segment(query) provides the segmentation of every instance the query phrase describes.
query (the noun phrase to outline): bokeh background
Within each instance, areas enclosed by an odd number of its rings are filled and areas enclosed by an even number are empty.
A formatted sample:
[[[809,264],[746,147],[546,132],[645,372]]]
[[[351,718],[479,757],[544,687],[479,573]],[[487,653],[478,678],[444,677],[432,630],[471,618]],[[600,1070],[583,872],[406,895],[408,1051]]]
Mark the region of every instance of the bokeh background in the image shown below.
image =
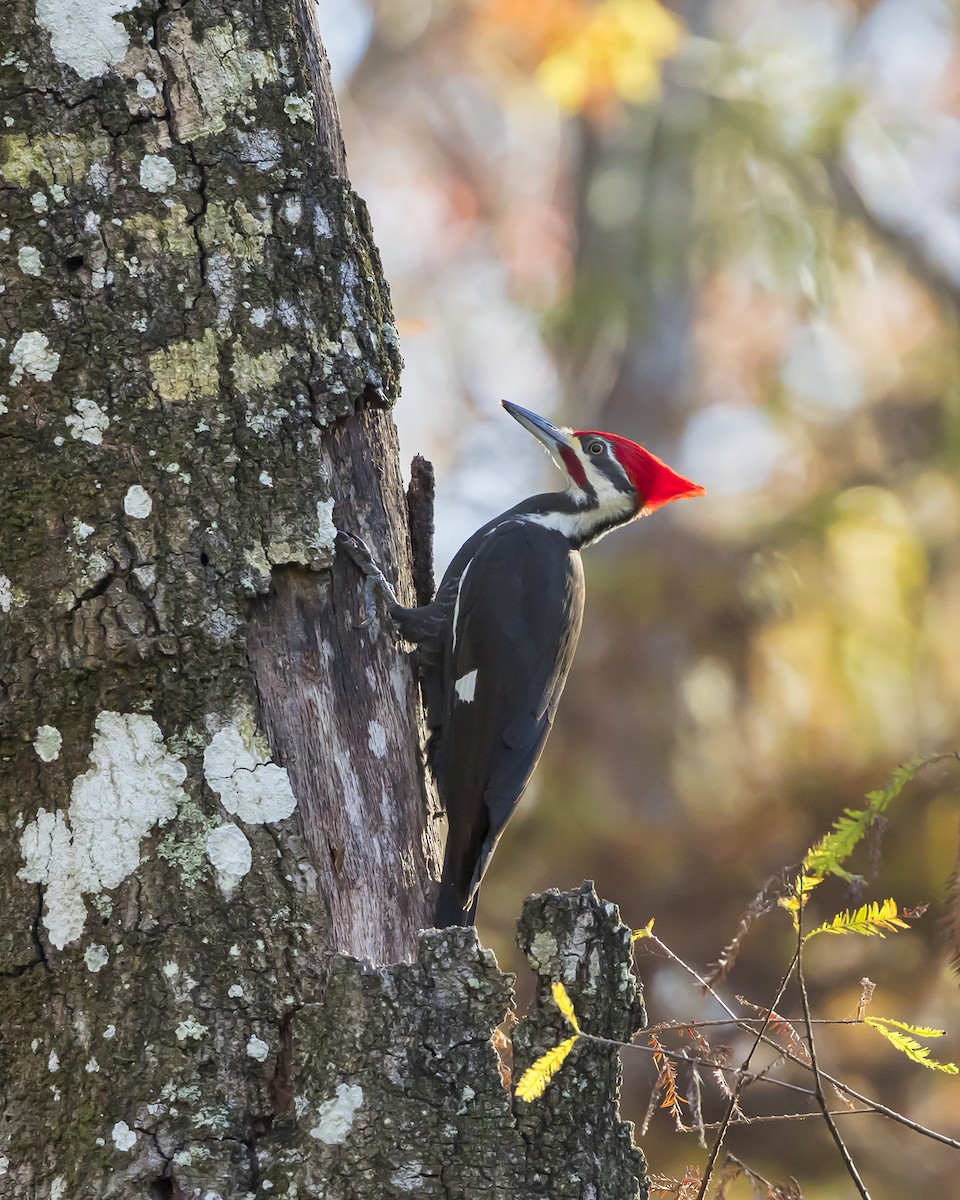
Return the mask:
[[[369,205],[392,292],[407,366],[398,417],[405,453],[424,452],[438,468],[438,568],[479,523],[556,479],[536,445],[498,409],[503,396],[579,428],[609,429],[641,441],[709,490],[614,535],[587,553],[588,609],[578,657],[540,770],[495,858],[482,892],[480,935],[516,971],[521,1003],[531,984],[511,938],[526,893],[592,879],[634,928],[655,917],[659,936],[698,970],[715,960],[765,879],[798,859],[836,816],[913,755],[960,748],[960,4],[946,0],[707,0],[665,8],[651,0],[320,0],[320,25],[333,66],[353,183]],[[851,1016],[865,974],[878,984],[871,1012],[949,1029],[932,1054],[960,1062],[960,994],[942,925],[957,848],[959,765],[929,767],[893,806],[881,849],[857,864],[872,879],[863,897],[931,906],[914,930],[886,939],[824,938],[810,948],[807,972],[819,1016]],[[911,1064],[867,1029],[824,1031],[825,1068],[917,1121],[960,1139],[960,1080]],[[877,1200],[960,1196],[960,1154],[876,1117],[855,1116],[841,1126]],[[822,1123],[810,1121],[734,1129],[727,1146],[771,1181],[797,1177],[808,1199],[854,1194]],[[769,1003],[793,945],[788,920],[773,912],[753,929],[724,993]],[[652,1020],[717,1015],[674,966],[640,955]],[[655,1171],[676,1177],[705,1154],[659,1113],[642,1140]],[[644,1054],[626,1052],[625,1112],[642,1122],[654,1074]],[[757,1086],[746,1103],[751,1112],[784,1111],[783,1094]],[[810,914],[822,920],[851,898],[828,884]],[[745,1042],[729,1029],[716,1036],[741,1060]],[[722,1107],[709,1085],[704,1102],[708,1120]],[[791,991],[780,1011],[800,1011]]]

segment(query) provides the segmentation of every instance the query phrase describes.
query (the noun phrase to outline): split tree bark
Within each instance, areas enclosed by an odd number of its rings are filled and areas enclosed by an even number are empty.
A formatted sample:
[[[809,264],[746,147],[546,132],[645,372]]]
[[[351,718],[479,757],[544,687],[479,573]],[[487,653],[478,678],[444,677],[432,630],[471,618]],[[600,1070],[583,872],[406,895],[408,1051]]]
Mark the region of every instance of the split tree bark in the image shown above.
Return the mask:
[[[307,0],[112,3],[16,0],[5,9],[0,56],[0,268],[3,272],[0,413],[0,907],[0,1193],[13,1198],[465,1195],[636,1196],[643,1166],[616,1116],[617,1057],[586,1047],[578,1072],[540,1107],[513,1116],[489,1037],[508,1006],[509,984],[469,931],[427,934],[438,853],[436,801],[424,776],[416,688],[404,655],[382,629],[357,630],[359,580],[334,554],[334,522],[364,534],[412,601],[407,523],[390,413],[401,367],[387,293],[364,206],[350,189],[325,60]],[[628,1037],[642,1017],[624,928],[588,893],[533,904],[522,932],[543,982],[565,978],[591,1032]],[[563,1022],[545,999],[516,1039],[521,1060],[554,1042]]]

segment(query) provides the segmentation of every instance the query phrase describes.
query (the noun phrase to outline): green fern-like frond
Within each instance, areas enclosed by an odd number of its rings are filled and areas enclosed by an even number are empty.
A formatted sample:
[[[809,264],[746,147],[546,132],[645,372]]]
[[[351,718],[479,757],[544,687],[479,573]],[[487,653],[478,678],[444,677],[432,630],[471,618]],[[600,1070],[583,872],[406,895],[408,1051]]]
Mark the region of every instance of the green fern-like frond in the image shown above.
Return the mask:
[[[853,934],[884,937],[886,932],[895,932],[899,929],[909,928],[908,924],[899,914],[899,907],[891,897],[885,901],[866,904],[855,910],[842,911],[831,920],[808,932],[804,937],[805,942],[819,933],[838,934]]]
[[[835,821],[830,832],[816,842],[804,858],[802,868],[804,873],[821,878],[830,873],[849,881],[857,878],[842,866],[877,820],[925,765],[939,760],[944,755],[938,754],[912,760],[895,769],[886,788],[866,793],[867,806],[859,810],[845,809],[843,815]]]
[[[581,1035],[575,1034],[541,1056],[524,1072],[516,1087],[516,1095],[522,1100],[529,1103],[541,1096],[550,1081],[560,1068]]]
[[[904,1023],[876,1017],[866,1017],[864,1023],[874,1029],[897,1049],[912,1061],[929,1069],[952,1075],[960,1075],[960,1067],[952,1063],[942,1063],[930,1058],[929,1049],[918,1042],[903,1030],[912,1028]],[[920,1036],[931,1036],[931,1034],[919,1032],[922,1027],[916,1027],[912,1030]],[[939,1036],[942,1031],[936,1030],[933,1035]]]

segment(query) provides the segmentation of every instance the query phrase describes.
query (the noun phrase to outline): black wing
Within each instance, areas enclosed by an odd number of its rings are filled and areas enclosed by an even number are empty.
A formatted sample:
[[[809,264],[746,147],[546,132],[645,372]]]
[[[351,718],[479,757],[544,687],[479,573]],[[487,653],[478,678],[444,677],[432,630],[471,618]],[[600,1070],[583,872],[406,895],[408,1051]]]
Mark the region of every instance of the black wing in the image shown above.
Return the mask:
[[[453,639],[444,663],[444,718],[436,767],[440,793],[447,811],[449,828],[437,914],[437,925],[471,922],[479,885],[499,837],[532,774],[551,726],[579,636],[583,605],[583,582],[580,558],[562,535],[531,522],[510,520],[485,535],[461,578],[453,625]]]

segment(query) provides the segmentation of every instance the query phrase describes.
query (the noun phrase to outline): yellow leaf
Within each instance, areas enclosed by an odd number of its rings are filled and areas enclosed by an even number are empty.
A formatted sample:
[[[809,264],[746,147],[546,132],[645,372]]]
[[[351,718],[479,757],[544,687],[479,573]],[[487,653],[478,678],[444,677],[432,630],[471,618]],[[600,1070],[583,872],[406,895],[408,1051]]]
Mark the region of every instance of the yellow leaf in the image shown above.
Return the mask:
[[[901,1026],[903,1023],[888,1021],[882,1018],[867,1017],[864,1023],[874,1029],[885,1038],[897,1049],[912,1061],[929,1069],[953,1075],[960,1075],[960,1069],[956,1064],[939,1062],[930,1058],[928,1049],[900,1030],[891,1026]]]
[[[912,1025],[892,1018],[878,1017],[870,1017],[865,1020],[872,1025],[881,1024],[901,1030],[909,1034],[926,1038],[932,1038],[946,1036],[946,1031],[941,1029]]]
[[[549,1051],[548,1051],[533,1063],[523,1074],[516,1087],[516,1095],[522,1100],[529,1103],[541,1096],[552,1078],[560,1068],[579,1038],[580,1034],[575,1034]]]
[[[793,921],[795,927],[799,927],[798,915],[801,909],[805,907],[811,893],[823,880],[815,876],[805,875],[799,875],[794,882],[792,892],[778,900],[778,904],[791,913]]]
[[[898,914],[899,908],[895,901],[891,898],[879,903],[875,902],[861,906],[858,910],[841,912],[830,921],[812,930],[805,935],[804,941],[820,933],[839,934],[851,933],[866,936],[885,936],[884,931],[893,932],[910,927]]]
[[[553,982],[552,987],[553,999],[557,1006],[575,1031],[580,1034],[580,1027],[570,998],[562,982]]]
[[[545,55],[537,71],[542,89],[563,108],[571,112],[583,109],[591,100],[612,96],[631,103],[642,103],[650,99],[659,87],[659,63],[676,52],[683,33],[683,24],[657,0],[600,0],[588,10],[583,23],[571,29],[567,37],[558,39],[551,53]]]
[[[653,929],[655,918],[651,918],[646,926],[633,932],[631,936],[631,941],[635,942],[644,938],[649,938],[653,936]]]

